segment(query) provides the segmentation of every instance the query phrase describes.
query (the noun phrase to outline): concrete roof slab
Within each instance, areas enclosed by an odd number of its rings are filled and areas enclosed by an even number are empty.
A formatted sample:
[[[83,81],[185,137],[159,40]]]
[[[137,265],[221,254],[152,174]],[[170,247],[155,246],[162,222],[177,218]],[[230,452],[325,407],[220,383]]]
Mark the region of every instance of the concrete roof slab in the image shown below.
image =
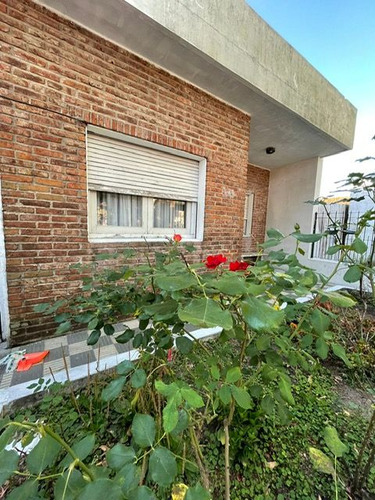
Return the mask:
[[[246,112],[252,116],[250,160],[255,165],[272,168],[318,156],[328,156],[351,148],[353,142],[356,112],[355,108],[295,50],[271,28],[242,0],[105,0],[37,0],[42,4],[105,38],[110,40]],[[274,155],[266,155],[265,150],[269,145],[275,147],[276,151]]]

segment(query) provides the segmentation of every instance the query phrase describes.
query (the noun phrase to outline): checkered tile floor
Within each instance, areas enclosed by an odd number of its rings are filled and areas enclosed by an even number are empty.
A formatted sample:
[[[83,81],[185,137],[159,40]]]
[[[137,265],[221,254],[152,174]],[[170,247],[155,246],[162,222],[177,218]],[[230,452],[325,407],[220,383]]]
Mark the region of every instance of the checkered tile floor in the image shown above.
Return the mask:
[[[0,358],[4,357],[11,352],[25,349],[27,353],[40,352],[48,349],[49,353],[42,362],[31,367],[28,371],[20,372],[14,371],[7,373],[4,365],[0,365],[0,410],[8,404],[16,400],[32,394],[32,390],[27,387],[41,378],[45,380],[54,379],[61,382],[67,380],[66,367],[68,370],[70,379],[75,380],[86,377],[88,372],[92,373],[113,367],[124,359],[134,359],[138,356],[138,352],[132,348],[132,342],[125,344],[116,343],[116,335],[124,332],[124,323],[115,326],[115,334],[111,336],[102,335],[95,346],[87,345],[88,331],[83,331],[72,333],[67,335],[40,341],[8,350],[0,351]],[[200,329],[188,325],[187,330],[194,334],[197,338],[204,338],[217,334],[221,329]],[[137,329],[138,321],[134,320],[125,323],[130,329]]]
[[[5,373],[5,366],[0,364],[0,390],[37,379],[42,378],[51,378],[52,375],[65,370],[65,362],[68,369],[84,365],[126,352],[131,349],[131,345],[117,343],[115,339],[116,333],[112,336],[108,336],[102,335],[98,343],[94,346],[88,346],[87,343],[88,334],[85,330],[67,335],[35,342],[25,346],[21,346],[2,353],[4,356],[10,352],[25,349],[27,353],[39,352],[49,350],[49,354],[44,358],[43,362],[33,366],[28,371],[20,372],[14,371],[9,373]],[[123,325],[117,325],[116,332],[119,333],[124,331]],[[137,327],[137,321],[126,323],[131,328]]]

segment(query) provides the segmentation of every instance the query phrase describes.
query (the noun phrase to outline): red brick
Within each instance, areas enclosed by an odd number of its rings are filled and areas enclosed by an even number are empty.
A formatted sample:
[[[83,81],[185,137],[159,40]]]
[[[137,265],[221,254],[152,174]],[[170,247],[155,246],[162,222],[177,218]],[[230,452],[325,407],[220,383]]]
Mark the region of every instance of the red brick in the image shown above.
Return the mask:
[[[1,112],[0,135],[3,141],[0,155],[4,209],[4,222],[8,256],[7,265],[11,323],[11,343],[15,344],[53,333],[53,323],[32,311],[33,305],[77,290],[79,279],[68,267],[73,263],[90,261],[95,253],[122,250],[126,244],[93,244],[88,242],[87,216],[86,151],[86,122],[202,156],[207,158],[207,175],[204,242],[197,246],[196,259],[201,260],[209,253],[226,253],[231,259],[243,252],[242,232],[244,199],[248,186],[248,154],[250,117],[108,41],[104,40],[30,0],[8,0],[2,12],[0,25],[9,31],[0,32],[3,60],[1,87],[8,99],[0,99]],[[267,201],[268,179],[256,169],[251,178],[259,177],[256,187],[260,193],[254,216],[256,220],[256,240],[261,241],[264,234],[264,213]],[[142,254],[145,248],[144,243],[131,243]],[[163,246],[154,244],[153,249],[160,250]]]

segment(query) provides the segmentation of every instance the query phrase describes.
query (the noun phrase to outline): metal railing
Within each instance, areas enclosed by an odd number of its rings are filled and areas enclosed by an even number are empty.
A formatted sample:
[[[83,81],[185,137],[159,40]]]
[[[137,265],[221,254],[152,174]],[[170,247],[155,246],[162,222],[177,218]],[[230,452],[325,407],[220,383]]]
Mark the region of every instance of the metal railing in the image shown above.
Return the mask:
[[[311,251],[311,258],[315,258],[333,261],[339,260],[340,252],[331,255],[327,255],[327,251],[329,247],[340,244],[343,245],[351,245],[354,239],[359,220],[362,214],[361,212],[350,210],[350,205],[345,205],[329,212],[329,216],[324,212],[316,212],[314,215],[313,233],[324,233],[328,235],[317,242],[312,244]],[[354,252],[349,252],[349,258],[358,261],[365,261],[370,258],[375,236],[375,225],[373,220],[368,227],[363,228],[360,238],[367,246],[367,251],[360,255]]]

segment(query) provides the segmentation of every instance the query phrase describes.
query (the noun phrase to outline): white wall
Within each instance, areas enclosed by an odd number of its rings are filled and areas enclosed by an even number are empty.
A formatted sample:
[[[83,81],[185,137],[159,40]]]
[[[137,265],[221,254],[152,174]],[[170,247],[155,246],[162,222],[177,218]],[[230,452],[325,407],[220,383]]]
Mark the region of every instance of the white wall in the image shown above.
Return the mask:
[[[271,170],[270,177],[269,202],[267,220],[267,229],[272,227],[287,235],[294,231],[295,222],[300,225],[302,233],[311,233],[313,228],[313,215],[316,207],[305,202],[309,200],[313,200],[319,196],[322,168],[322,162],[320,158],[316,158]],[[305,257],[299,256],[300,261],[325,276],[329,276],[335,268],[336,263],[328,260],[310,258],[311,246],[307,244],[300,244],[306,252]],[[357,284],[350,285],[342,279],[347,267],[343,266],[333,279],[331,284],[349,287]],[[282,248],[289,253],[295,252],[295,238],[290,238],[282,243]]]
[[[2,199],[1,194],[1,178],[0,181],[0,310],[2,326],[2,334],[3,340],[9,337],[9,320],[8,297],[7,287],[6,272],[6,265],[5,244],[4,240],[3,219]]]
[[[297,222],[300,225],[302,233],[310,233],[312,229],[314,206],[304,202],[315,199],[318,196],[320,184],[322,164],[320,158],[315,158],[307,160],[271,170],[270,175],[269,200],[267,218],[267,228],[273,228],[277,229],[286,235],[294,231],[294,226]],[[295,240],[292,238],[283,243],[283,248],[288,252],[293,252],[295,248]],[[309,245],[305,245],[306,249]]]

